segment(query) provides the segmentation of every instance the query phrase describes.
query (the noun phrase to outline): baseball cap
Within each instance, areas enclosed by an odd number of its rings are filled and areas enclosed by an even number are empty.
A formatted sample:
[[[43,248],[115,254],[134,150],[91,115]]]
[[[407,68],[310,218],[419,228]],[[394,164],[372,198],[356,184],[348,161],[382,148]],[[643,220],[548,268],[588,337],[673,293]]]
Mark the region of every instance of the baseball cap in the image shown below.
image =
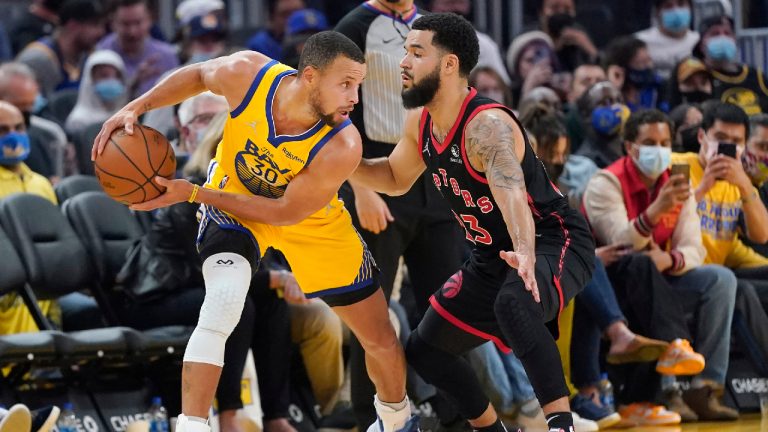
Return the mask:
[[[225,5],[223,1],[219,0],[184,0],[176,7],[176,16],[182,26],[187,25],[196,17],[203,16],[212,12],[225,9]]]
[[[707,67],[702,61],[698,59],[693,57],[689,57],[681,62],[678,68],[677,73],[677,78],[679,83],[686,80],[695,74],[701,72],[705,72],[708,76],[710,73]]]
[[[329,28],[327,19],[323,13],[314,9],[303,9],[295,12],[290,15],[287,21],[286,28],[286,34],[291,35],[311,31],[319,32]]]
[[[188,36],[191,38],[196,38],[207,35],[212,34],[224,37],[226,36],[227,30],[223,20],[215,13],[209,13],[204,15],[192,18],[188,25]]]

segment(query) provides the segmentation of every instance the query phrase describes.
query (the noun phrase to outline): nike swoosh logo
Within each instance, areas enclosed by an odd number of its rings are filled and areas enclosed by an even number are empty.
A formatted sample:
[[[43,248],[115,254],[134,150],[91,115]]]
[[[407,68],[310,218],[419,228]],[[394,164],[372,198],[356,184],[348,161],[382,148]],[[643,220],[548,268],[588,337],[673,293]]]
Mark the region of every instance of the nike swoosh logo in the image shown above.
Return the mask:
[[[387,44],[395,40],[397,38],[395,37],[394,37],[390,39],[382,39],[382,42],[385,44]]]

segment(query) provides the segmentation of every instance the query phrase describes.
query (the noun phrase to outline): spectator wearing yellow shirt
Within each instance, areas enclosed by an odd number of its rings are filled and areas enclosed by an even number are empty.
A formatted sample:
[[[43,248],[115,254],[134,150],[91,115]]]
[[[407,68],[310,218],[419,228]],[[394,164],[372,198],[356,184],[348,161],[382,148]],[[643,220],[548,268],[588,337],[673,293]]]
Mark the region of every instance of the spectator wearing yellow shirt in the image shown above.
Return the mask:
[[[0,101],[0,200],[15,193],[30,193],[42,196],[55,204],[56,198],[52,185],[45,177],[33,171],[23,162],[29,154],[30,146],[23,115],[17,108],[9,103]],[[60,298],[58,302],[62,312],[62,321],[66,330],[76,330],[101,325],[101,317],[96,303],[91,298],[79,293],[74,293]],[[7,334],[37,331],[38,328],[20,297],[14,293],[0,297],[0,334]],[[52,310],[53,301],[40,301],[39,304],[44,314],[48,315]]]
[[[739,159],[744,152],[750,127],[748,115],[739,107],[732,104],[718,103],[705,110],[698,138],[701,147],[698,153],[674,154],[671,162],[690,165],[690,177],[695,193],[703,243],[707,253],[705,263],[723,265],[735,270],[768,266],[768,258],[763,257],[747,246],[739,239],[739,219],[743,215],[746,237],[759,244],[768,242],[768,212]],[[738,278],[734,328],[745,344],[762,354],[753,359],[759,367],[768,373],[768,316],[761,305],[753,283],[744,278]],[[758,279],[768,278],[768,267],[766,267]]]

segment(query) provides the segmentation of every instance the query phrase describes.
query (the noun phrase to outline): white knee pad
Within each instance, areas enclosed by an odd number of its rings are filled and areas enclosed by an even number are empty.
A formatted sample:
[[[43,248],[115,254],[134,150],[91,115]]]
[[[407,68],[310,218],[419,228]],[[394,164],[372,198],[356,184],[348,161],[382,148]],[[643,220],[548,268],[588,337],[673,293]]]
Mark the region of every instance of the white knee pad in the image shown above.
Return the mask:
[[[252,272],[249,261],[241,255],[230,253],[218,253],[207,258],[202,267],[206,290],[205,298],[200,313],[198,323],[188,343],[184,357],[185,362],[207,363],[221,367],[224,363],[224,354],[226,340],[239,322],[250,284]]]

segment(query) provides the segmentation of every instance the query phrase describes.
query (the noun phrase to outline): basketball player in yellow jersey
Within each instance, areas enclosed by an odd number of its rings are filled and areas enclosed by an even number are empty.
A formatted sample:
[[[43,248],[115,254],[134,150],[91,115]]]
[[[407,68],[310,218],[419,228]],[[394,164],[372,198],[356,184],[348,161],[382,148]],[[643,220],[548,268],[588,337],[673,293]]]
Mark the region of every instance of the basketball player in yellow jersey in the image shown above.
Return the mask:
[[[134,206],[137,210],[150,210],[185,201],[201,203],[201,217],[198,245],[203,264],[206,293],[198,324],[186,348],[182,378],[182,410],[176,432],[210,432],[206,417],[214,395],[223,362],[225,341],[239,320],[252,275],[264,251],[271,246],[283,252],[307,297],[322,297],[358,337],[366,351],[367,369],[378,391],[374,403],[380,419],[368,429],[374,432],[414,431],[418,420],[411,417],[405,390],[405,359],[388,316],[387,305],[376,280],[377,270],[366,246],[354,230],[350,216],[335,193],[360,162],[362,149],[360,135],[347,117],[358,100],[358,90],[366,72],[363,53],[352,41],[337,32],[323,32],[308,38],[297,71],[255,52],[242,52],[179,69],[106,121],[94,144],[93,157],[102,151],[112,131],[123,126],[130,135],[139,116],[152,109],[176,104],[207,89],[226,98],[231,111],[204,187],[182,180],[156,180],[168,190],[156,199]]]

